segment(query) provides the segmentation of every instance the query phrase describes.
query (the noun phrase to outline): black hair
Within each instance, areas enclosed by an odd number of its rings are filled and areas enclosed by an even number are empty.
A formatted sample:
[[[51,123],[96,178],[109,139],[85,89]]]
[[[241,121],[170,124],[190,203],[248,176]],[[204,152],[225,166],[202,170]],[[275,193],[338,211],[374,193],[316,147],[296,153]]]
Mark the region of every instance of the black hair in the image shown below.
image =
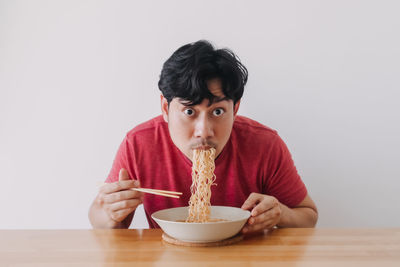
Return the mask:
[[[201,40],[194,43],[187,44],[181,47],[173,53],[171,57],[164,63],[158,84],[160,90],[169,103],[176,97],[183,99],[186,105],[196,105],[201,103],[205,98],[208,99],[211,105],[216,98],[209,90],[207,86],[207,81],[216,78],[220,79],[222,86],[222,91],[226,98],[233,100],[234,104],[241,99],[248,77],[248,73],[246,68],[232,51],[228,49],[215,49],[209,41]]]

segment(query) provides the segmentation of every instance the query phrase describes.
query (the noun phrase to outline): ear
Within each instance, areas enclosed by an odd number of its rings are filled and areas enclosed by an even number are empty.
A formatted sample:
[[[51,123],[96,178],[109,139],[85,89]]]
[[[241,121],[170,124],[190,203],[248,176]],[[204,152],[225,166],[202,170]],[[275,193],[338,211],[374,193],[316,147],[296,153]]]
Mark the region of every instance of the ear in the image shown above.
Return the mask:
[[[164,121],[168,123],[168,110],[169,112],[168,102],[166,98],[161,94],[160,96],[161,104],[161,109],[164,120]]]
[[[240,104],[240,100],[238,100],[235,105],[234,108],[234,118],[236,116],[239,109]]]

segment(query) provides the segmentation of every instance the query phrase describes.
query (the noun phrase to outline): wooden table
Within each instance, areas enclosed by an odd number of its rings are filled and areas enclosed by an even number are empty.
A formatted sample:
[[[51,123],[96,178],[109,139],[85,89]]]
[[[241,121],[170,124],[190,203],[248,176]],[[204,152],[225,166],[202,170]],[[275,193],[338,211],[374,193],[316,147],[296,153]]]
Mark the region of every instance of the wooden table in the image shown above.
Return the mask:
[[[148,230],[0,230],[0,266],[140,266],[224,266],[361,266],[400,266],[400,228],[390,229],[330,229],[276,229],[263,235],[249,237],[233,245],[222,247],[185,247],[168,244],[161,240],[162,231],[158,229]]]

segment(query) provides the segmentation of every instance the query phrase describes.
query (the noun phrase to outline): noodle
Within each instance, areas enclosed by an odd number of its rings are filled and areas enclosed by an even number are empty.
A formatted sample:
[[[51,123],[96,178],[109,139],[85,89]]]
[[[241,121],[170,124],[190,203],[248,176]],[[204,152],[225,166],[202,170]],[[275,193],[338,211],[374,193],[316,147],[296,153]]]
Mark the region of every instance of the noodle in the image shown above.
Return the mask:
[[[206,222],[210,220],[210,210],[211,188],[216,178],[214,173],[215,167],[215,150],[216,149],[212,148],[207,150],[199,149],[195,149],[193,153],[192,168],[192,174],[191,197],[189,201],[189,214],[185,222]]]

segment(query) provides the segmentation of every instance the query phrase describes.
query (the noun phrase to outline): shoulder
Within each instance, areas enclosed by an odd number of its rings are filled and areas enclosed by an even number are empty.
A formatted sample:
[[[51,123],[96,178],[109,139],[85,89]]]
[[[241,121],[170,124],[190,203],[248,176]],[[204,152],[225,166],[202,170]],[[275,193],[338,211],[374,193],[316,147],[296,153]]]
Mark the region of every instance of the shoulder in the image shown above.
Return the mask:
[[[264,157],[274,155],[274,157],[278,155],[282,155],[282,153],[286,153],[287,148],[285,143],[279,135],[277,131],[271,128],[256,121],[243,116],[237,116],[234,123],[231,136],[231,141],[234,147],[241,150],[244,154],[249,155],[254,155],[254,157]]]
[[[168,127],[162,116],[160,115],[138,125],[129,131],[126,135],[126,139],[129,141],[133,141],[134,139],[141,138],[154,138],[155,135],[160,133],[161,132],[168,130]]]
[[[269,127],[247,117],[237,115],[239,116],[236,116],[232,130],[237,134],[246,136],[247,137],[252,137],[257,138],[274,140],[279,137],[277,131]]]

